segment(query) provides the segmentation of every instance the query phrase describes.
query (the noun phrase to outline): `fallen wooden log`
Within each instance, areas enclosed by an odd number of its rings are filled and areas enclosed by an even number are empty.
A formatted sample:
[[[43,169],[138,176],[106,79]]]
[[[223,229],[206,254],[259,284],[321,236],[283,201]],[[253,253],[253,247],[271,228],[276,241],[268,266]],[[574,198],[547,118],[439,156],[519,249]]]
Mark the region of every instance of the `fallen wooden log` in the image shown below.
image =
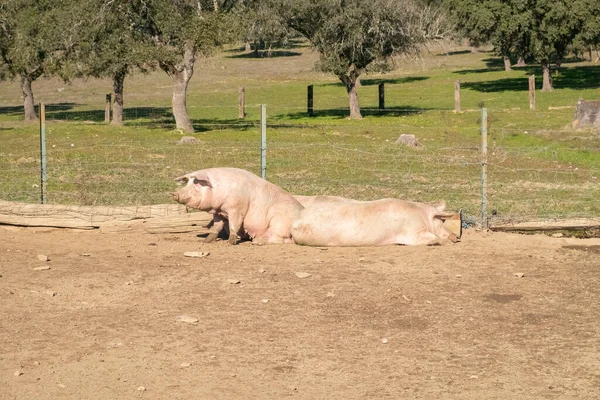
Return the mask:
[[[188,213],[184,206],[177,204],[167,204],[143,206],[116,207],[100,206],[79,206],[36,204],[0,201],[0,225],[7,225],[39,227],[53,227],[83,229],[96,229],[105,224],[117,221],[130,221],[150,219],[173,216],[184,216]]]
[[[213,215],[205,212],[194,212],[189,214],[158,217],[141,220],[125,221],[117,221],[104,223],[100,225],[100,231],[104,233],[142,232],[153,233],[186,233],[190,232],[201,233],[207,233],[210,231],[205,227],[212,219]]]
[[[512,222],[501,222],[491,223],[489,229],[493,231],[502,231],[506,232],[515,231],[537,231],[560,230],[576,230],[600,228],[600,218],[576,218],[572,219],[564,219],[544,220]]]

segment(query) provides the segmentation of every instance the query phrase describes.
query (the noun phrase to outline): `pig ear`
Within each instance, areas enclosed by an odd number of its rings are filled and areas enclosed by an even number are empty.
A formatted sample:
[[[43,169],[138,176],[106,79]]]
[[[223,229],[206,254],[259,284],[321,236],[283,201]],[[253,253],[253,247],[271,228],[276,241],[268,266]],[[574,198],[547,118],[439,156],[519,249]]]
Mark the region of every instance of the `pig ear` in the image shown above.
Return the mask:
[[[452,217],[456,215],[456,213],[454,212],[448,211],[444,211],[446,207],[446,202],[442,200],[435,203],[431,204],[435,209],[434,218],[445,220]]]
[[[442,212],[445,210],[446,206],[446,204],[444,200],[442,200],[429,204],[432,206],[436,209],[437,212]]]
[[[176,182],[185,184],[187,183],[189,179],[188,176],[184,175],[185,176],[181,176],[174,179]]]
[[[191,178],[194,178],[194,182],[193,180],[194,185],[204,186],[212,188],[213,187],[211,183],[209,178],[206,173],[195,173],[191,175]]]

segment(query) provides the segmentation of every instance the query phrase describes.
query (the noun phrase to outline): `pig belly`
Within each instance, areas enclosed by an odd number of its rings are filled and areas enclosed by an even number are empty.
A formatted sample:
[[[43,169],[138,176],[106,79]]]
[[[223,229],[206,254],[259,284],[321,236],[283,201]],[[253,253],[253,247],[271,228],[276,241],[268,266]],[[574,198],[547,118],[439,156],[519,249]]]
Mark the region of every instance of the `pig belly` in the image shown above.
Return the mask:
[[[338,219],[328,214],[311,214],[302,216],[292,224],[291,232],[294,242],[299,245],[318,246],[375,246],[397,244],[412,244],[416,241],[412,235],[400,227],[404,221],[395,220],[391,226],[387,215],[365,218],[358,215],[346,216],[342,219]]]

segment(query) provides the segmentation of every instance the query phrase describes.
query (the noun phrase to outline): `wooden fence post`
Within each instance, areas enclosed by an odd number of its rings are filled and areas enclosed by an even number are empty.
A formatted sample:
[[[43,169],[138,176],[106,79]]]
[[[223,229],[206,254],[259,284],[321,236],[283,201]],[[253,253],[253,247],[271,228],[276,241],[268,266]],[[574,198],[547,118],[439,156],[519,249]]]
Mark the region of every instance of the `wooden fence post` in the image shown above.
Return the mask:
[[[535,75],[531,75],[529,78],[529,102],[530,110],[535,110]]]
[[[384,110],[385,108],[385,90],[384,83],[380,83],[378,87],[379,99],[379,110],[380,112]]]
[[[111,106],[111,100],[112,96],[109,92],[109,94],[106,94],[105,113],[105,122],[109,123],[110,122]]]
[[[239,99],[238,114],[238,118],[242,120],[245,116],[245,89],[246,88],[243,87],[239,88]]]
[[[458,113],[461,111],[460,88],[460,81],[456,80],[454,84],[454,94],[455,108],[455,112]]]
[[[313,100],[313,85],[309,85],[307,88],[307,108],[308,116],[312,117],[313,115],[314,117]]]

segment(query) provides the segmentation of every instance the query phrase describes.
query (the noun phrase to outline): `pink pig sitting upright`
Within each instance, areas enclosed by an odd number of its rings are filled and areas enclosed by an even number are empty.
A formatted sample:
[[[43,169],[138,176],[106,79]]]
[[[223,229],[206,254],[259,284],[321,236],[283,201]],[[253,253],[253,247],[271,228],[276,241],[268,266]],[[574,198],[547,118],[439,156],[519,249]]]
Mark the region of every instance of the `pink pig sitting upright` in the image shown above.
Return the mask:
[[[230,244],[236,244],[238,234],[243,237],[247,233],[250,238],[259,243],[293,243],[290,231],[290,225],[304,207],[288,193],[279,187],[243,169],[221,167],[201,170],[187,174],[176,179],[176,181],[183,183],[183,187],[172,194],[174,200],[189,207],[194,208],[214,214],[217,227],[213,232],[218,232],[222,227],[224,217],[229,223],[229,240]]]
[[[291,229],[292,237],[296,244],[314,246],[373,246],[397,244],[406,245],[431,245],[458,241],[457,237],[443,226],[443,218],[450,215],[444,212],[445,203],[435,206],[427,204],[393,199],[382,199],[374,201],[316,204],[302,210],[299,216],[292,224]]]

